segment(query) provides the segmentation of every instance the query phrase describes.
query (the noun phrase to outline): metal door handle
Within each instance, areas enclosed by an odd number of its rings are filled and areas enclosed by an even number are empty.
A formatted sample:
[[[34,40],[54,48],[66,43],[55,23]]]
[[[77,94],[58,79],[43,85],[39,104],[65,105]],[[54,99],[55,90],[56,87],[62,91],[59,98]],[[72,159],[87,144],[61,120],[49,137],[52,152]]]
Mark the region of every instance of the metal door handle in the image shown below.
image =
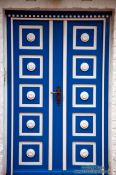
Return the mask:
[[[57,90],[53,92],[50,93],[52,94],[56,94],[56,97],[57,103],[59,106],[61,99],[61,90],[60,86],[57,86]]]

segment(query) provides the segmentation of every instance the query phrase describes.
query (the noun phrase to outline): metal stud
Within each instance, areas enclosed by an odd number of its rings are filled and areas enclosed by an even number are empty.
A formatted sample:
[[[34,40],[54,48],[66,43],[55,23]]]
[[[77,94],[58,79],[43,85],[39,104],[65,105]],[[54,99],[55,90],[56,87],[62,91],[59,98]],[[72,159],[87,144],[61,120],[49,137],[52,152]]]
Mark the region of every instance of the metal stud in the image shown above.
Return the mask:
[[[32,158],[35,156],[35,152],[34,149],[28,149],[26,153],[27,157]]]
[[[82,63],[80,66],[80,69],[85,72],[88,71],[89,67],[88,63],[84,63],[86,62]]]
[[[27,94],[27,99],[31,100],[35,99],[35,93],[32,91],[28,91]]]
[[[88,121],[86,120],[82,120],[80,123],[80,127],[83,129],[87,129],[89,125]]]
[[[81,92],[80,97],[82,100],[88,100],[89,96],[89,95],[86,91],[82,91],[84,92]]]
[[[30,61],[27,65],[27,69],[30,71],[34,71],[36,67],[35,63],[31,62]]]
[[[28,33],[27,35],[27,39],[29,42],[33,42],[35,39],[35,34],[31,33]]]
[[[27,128],[32,129],[35,127],[35,121],[33,120],[28,120],[26,124]]]
[[[81,41],[86,42],[89,40],[89,35],[87,33],[83,33],[81,36]]]
[[[89,154],[88,150],[86,149],[82,149],[80,152],[80,156],[83,158],[87,158]]]
[[[12,17],[15,17],[15,14],[12,14]]]

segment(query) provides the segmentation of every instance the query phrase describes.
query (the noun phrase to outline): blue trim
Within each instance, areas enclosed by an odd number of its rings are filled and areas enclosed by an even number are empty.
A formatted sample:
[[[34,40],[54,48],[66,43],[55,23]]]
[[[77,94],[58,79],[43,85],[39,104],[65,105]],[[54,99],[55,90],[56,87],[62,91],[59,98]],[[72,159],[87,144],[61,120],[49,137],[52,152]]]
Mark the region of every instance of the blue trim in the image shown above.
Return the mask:
[[[56,91],[58,85],[59,86],[60,86],[62,92],[63,82],[63,58],[62,60],[63,56],[63,25],[62,21],[55,21],[53,24],[53,41],[54,45],[53,50],[53,59],[54,57],[53,64],[53,73],[54,71],[53,78],[53,91]],[[53,99],[53,127],[54,125],[53,130],[53,169],[56,170],[61,170],[62,168],[62,150],[63,150],[62,146],[63,134],[63,130],[62,125],[63,127],[62,113],[63,107],[62,102],[62,98],[60,104],[58,105],[56,100],[56,96],[54,96]]]
[[[104,97],[104,110],[105,108],[104,113],[105,118],[104,123],[104,136],[105,140],[104,144],[105,146],[104,153],[104,157],[105,163],[104,161],[105,166],[105,170],[108,170],[109,166],[108,165],[108,161],[105,160],[109,160],[108,157],[108,122],[109,124],[108,117],[108,103],[109,99],[108,101],[109,84],[109,45],[110,39],[109,41],[110,37],[110,20],[109,18],[106,22],[106,32],[105,36],[106,34],[105,47],[105,77],[104,82],[105,86]]]

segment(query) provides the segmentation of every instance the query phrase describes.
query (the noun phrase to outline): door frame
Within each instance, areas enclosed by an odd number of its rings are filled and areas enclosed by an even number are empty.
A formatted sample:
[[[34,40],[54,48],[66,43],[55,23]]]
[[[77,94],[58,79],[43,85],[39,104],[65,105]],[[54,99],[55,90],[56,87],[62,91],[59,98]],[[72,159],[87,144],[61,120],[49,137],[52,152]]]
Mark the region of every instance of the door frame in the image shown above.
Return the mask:
[[[111,74],[112,66],[112,48],[111,50],[112,42],[111,40],[112,36],[112,17],[110,17],[111,21],[110,19],[110,34],[109,41],[110,39],[109,46],[109,55],[108,53],[109,59],[109,67],[108,65],[109,70],[108,73],[109,77],[108,88],[109,86],[108,93],[108,122],[109,120],[108,127],[108,155],[109,153],[108,159],[109,167],[110,165],[110,157],[112,157],[111,154],[111,138],[110,140],[111,132],[111,125],[110,123],[112,122],[111,111],[112,108],[111,107],[110,101],[112,100],[111,94],[111,90],[112,88],[110,87],[112,80],[112,72]],[[8,103],[7,98],[7,38],[6,34],[7,30],[7,24],[6,26],[7,18],[5,14],[4,16],[4,30],[5,28],[4,33],[4,58],[5,56],[4,65],[4,78],[5,76],[4,85],[5,90],[4,97],[4,105],[5,103],[4,110],[5,111],[4,114],[5,127],[4,125],[5,130],[4,134],[5,138],[4,140],[5,150],[4,157],[5,155],[5,171],[7,166],[6,164],[7,160],[7,101]],[[101,20],[105,22],[105,19],[101,18],[98,19]],[[88,20],[88,18],[82,18],[80,19],[87,20]],[[94,12],[96,11],[91,11],[91,13],[95,13],[99,11]],[[15,10],[10,10],[11,13],[15,12],[13,11]],[[92,18],[90,20],[94,20],[97,18]],[[45,12],[45,9],[42,11],[40,12]],[[22,10],[24,9],[20,10],[20,12],[24,11]],[[46,9],[46,13],[48,10],[49,9]],[[103,13],[105,12],[106,14],[105,9]],[[88,13],[88,11],[84,12],[87,13]],[[77,13],[80,11],[76,11]],[[36,8],[35,11],[37,11]],[[5,11],[8,12],[8,10]],[[68,12],[67,9],[66,12]],[[53,12],[52,10],[51,12]],[[72,12],[71,10],[70,12]],[[29,11],[30,13],[30,10]],[[47,21],[47,18],[46,19]],[[54,18],[53,19],[54,21]],[[73,19],[74,21],[74,18]]]

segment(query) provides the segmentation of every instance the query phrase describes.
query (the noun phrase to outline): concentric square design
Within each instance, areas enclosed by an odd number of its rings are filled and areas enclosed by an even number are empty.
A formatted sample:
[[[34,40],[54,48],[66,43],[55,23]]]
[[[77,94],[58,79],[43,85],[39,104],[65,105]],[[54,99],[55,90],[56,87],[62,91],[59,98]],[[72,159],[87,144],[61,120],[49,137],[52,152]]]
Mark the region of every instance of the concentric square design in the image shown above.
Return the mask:
[[[19,78],[43,78],[43,56],[39,56],[38,54],[38,56],[30,55],[23,55],[22,57],[22,54],[19,58]],[[27,66],[29,66],[27,65],[31,63],[33,63],[35,65],[35,69],[33,71],[29,71]]]
[[[96,77],[96,56],[75,56],[77,55],[73,56],[73,78],[78,79],[78,78],[81,79],[91,79],[91,78],[95,79]],[[87,64],[88,66],[88,70],[82,70],[81,65],[83,64]]]
[[[43,26],[35,25],[36,26],[26,25],[20,25],[19,28],[19,48],[22,49],[32,49],[36,50],[37,49],[43,49]],[[29,34],[31,37],[30,37],[31,39],[33,35],[34,37],[35,38],[31,41],[30,39],[30,42],[28,38]]]
[[[19,116],[19,135],[22,136],[42,136],[43,134],[43,114],[41,113],[20,113]],[[27,125],[28,121],[33,121],[35,124],[36,125],[32,128],[28,128]]]
[[[43,155],[43,146],[42,142],[19,142],[19,165],[40,165],[44,164],[42,163],[43,159],[42,161],[43,157],[42,159]],[[35,156],[30,158],[30,157],[27,156],[27,150],[30,150],[28,149],[33,149],[35,153]]]
[[[19,106],[22,107],[42,107],[43,105],[43,85],[39,84],[20,84],[19,89]],[[35,94],[35,98],[31,100],[27,98],[27,94],[30,92],[34,92],[32,93]]]
[[[72,116],[72,135],[75,136],[96,136],[96,114],[92,113],[73,113]],[[80,124],[81,124],[82,121],[86,121],[88,123],[88,127],[85,129],[82,128]]]
[[[96,165],[96,143],[94,142],[73,142],[72,145],[72,163],[74,166],[79,165]],[[80,155],[80,151],[84,149],[86,149],[88,152],[88,156],[85,158],[84,158]]]
[[[92,85],[88,84],[84,85],[85,84],[78,84],[80,85],[76,84],[73,84],[72,89],[73,94],[72,97],[72,106],[75,107],[96,107],[96,85]],[[85,92],[88,94],[88,99],[86,100],[81,99],[81,95],[84,91]]]
[[[75,50],[79,49],[78,50],[80,49],[81,51],[81,49],[86,50],[96,50],[97,46],[97,27],[95,26],[73,26],[73,49]],[[89,39],[88,37],[88,41],[85,42],[81,39],[84,34],[88,35]]]

